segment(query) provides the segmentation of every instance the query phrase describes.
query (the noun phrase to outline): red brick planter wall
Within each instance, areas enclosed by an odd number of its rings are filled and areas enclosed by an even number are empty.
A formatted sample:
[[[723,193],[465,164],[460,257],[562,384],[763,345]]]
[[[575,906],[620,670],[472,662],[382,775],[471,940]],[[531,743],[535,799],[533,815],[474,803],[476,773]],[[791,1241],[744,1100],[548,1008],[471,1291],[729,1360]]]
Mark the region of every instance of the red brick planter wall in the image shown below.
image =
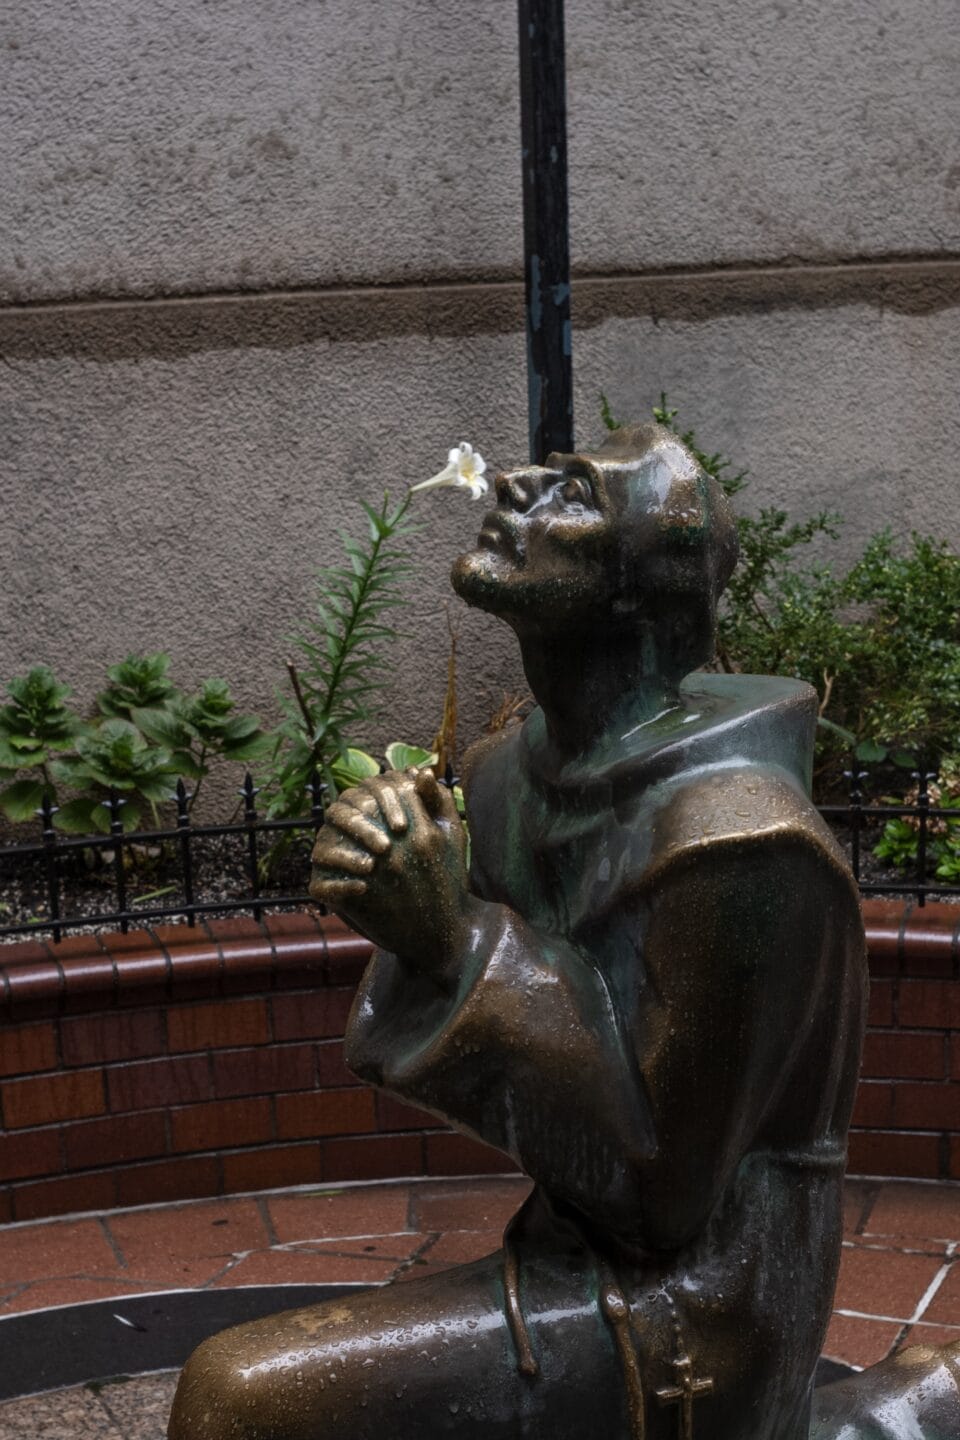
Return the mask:
[[[370,950],[367,943],[334,920],[299,914],[160,928],[123,935],[71,938],[56,946],[34,941],[0,950],[0,1221],[302,1183],[507,1170],[505,1156],[450,1132],[432,1117],[362,1087],[342,1064],[342,1033],[353,990]],[[851,1142],[850,1169],[857,1173],[960,1178],[960,907],[864,902],[873,983],[869,1032]]]
[[[500,1172],[514,1168],[503,1155],[451,1132],[433,1117],[370,1090],[345,1070],[341,1041],[352,994],[371,947],[336,921],[300,914],[270,917],[261,923],[243,919],[65,940],[59,945],[32,942],[0,949],[0,1221],[289,1185],[390,1177]]]
[[[921,908],[896,902],[866,901],[863,908],[867,933],[871,976],[869,1023],[850,1143],[849,1170],[856,1173],[960,1180],[960,906],[934,903]]]

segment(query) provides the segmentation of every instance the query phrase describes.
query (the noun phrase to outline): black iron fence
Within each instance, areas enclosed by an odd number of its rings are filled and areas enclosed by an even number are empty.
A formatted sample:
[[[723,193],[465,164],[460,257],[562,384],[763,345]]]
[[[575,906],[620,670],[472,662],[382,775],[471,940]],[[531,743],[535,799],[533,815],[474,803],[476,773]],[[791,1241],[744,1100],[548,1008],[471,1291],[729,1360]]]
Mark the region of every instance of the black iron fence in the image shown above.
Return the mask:
[[[931,789],[938,777],[936,770],[928,770],[923,760],[911,774],[916,798],[909,805],[868,798],[863,785],[872,776],[854,761],[851,769],[844,774],[850,788],[846,803],[819,805],[820,812],[835,828],[842,827],[852,870],[862,894],[913,897],[921,907],[929,899],[960,895],[960,806],[939,806],[940,788]],[[878,828],[895,819],[904,820],[915,836],[908,847],[916,853],[904,857],[904,862],[880,877],[873,866],[873,879],[864,875],[864,840],[868,834],[879,840]],[[937,858],[933,853],[935,845],[944,850],[948,844],[955,850],[957,864],[945,867],[955,871],[953,879],[930,878],[931,867]]]
[[[181,780],[176,784],[176,828],[124,832],[123,797],[113,792],[105,802],[110,818],[109,833],[87,836],[65,836],[54,827],[55,808],[47,798],[37,814],[41,832],[38,843],[0,847],[0,877],[6,878],[31,866],[42,865],[45,896],[44,913],[0,925],[0,938],[50,932],[56,942],[68,931],[84,927],[115,927],[126,933],[132,925],[178,918],[194,926],[197,916],[249,912],[258,920],[265,911],[313,903],[306,890],[279,894],[262,867],[276,841],[287,835],[313,836],[324,822],[324,786],[315,773],[307,789],[309,811],[301,817],[280,819],[262,818],[257,809],[258,788],[248,772],[241,790],[241,812],[238,821],[218,826],[193,824],[190,813],[190,796]],[[196,854],[198,844],[229,836],[240,837],[245,856],[246,892],[236,897],[198,898]],[[150,905],[148,897],[132,894],[130,860],[159,849],[165,856],[167,872],[176,878],[162,893],[177,890],[176,901]],[[69,908],[69,888],[74,859],[81,857],[92,865],[113,899],[109,908],[73,914]]]
[[[13,938],[40,932],[56,940],[81,927],[129,929],[131,925],[175,919],[194,926],[197,917],[245,912],[259,919],[263,912],[312,904],[305,887],[278,885],[265,864],[282,836],[302,837],[301,855],[304,861],[308,842],[324,822],[324,786],[315,774],[307,790],[308,808],[302,816],[289,819],[264,818],[257,812],[257,787],[248,773],[242,786],[240,814],[234,822],[215,826],[194,824],[190,812],[190,796],[180,780],[175,794],[176,825],[148,831],[124,831],[122,796],[114,794],[105,802],[110,818],[109,833],[80,837],[63,835],[54,827],[55,807],[47,800],[37,815],[40,836],[35,843],[0,846],[0,882],[32,866],[44,900],[29,914],[10,917],[0,913],[0,937]],[[937,843],[954,834],[960,859],[960,809],[937,805],[938,792],[930,789],[937,775],[921,767],[914,775],[916,798],[912,804],[895,804],[869,798],[864,789],[869,773],[855,766],[846,775],[850,792],[843,802],[818,807],[847,850],[861,893],[913,897],[921,907],[930,898],[960,895],[960,883],[941,882],[931,873]],[[242,894],[205,898],[197,877],[197,847],[224,837],[236,837],[243,854],[245,883]],[[864,866],[882,826],[892,819],[904,820],[915,833],[916,853],[905,868]],[[111,901],[104,909],[71,911],[71,888],[81,856],[86,867],[95,867],[99,885]],[[130,863],[145,852],[162,854],[167,886],[144,893],[137,891]],[[448,767],[444,784],[457,783]],[[306,879],[305,863],[295,874]]]

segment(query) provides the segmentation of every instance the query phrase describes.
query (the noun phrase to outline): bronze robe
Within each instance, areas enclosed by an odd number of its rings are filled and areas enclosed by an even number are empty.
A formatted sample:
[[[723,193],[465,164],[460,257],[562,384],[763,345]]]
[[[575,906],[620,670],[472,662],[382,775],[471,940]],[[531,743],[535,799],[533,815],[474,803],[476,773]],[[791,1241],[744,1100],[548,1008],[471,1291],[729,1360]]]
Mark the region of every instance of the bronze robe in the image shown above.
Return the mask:
[[[601,763],[545,774],[543,715],[479,747],[468,769],[467,810],[473,841],[471,887],[485,904],[455,985],[446,992],[389,953],[377,952],[360,987],[348,1029],[347,1062],[361,1076],[444,1116],[511,1155],[538,1185],[515,1227],[507,1264],[517,1267],[521,1319],[501,1359],[515,1367],[529,1342],[536,1372],[524,1378],[531,1399],[517,1412],[517,1434],[567,1434],[558,1412],[568,1407],[594,1416],[597,1436],[689,1434],[707,1440],[799,1440],[808,1433],[811,1380],[827,1323],[841,1240],[841,1187],[863,1027],[865,970],[858,897],[844,860],[806,795],[816,700],[809,687],[779,679],[695,674],[682,687],[682,708],[621,738]],[[614,1355],[621,1393],[594,1389]]]

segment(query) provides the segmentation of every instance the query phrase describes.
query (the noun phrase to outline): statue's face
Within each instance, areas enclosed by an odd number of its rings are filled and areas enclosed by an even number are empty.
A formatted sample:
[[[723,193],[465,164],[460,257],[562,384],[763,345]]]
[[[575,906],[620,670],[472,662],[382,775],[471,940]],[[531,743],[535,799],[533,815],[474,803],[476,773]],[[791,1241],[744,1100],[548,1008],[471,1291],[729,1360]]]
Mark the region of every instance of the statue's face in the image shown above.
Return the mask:
[[[712,565],[726,549],[735,558],[735,529],[718,487],[710,500],[708,482],[690,452],[668,431],[650,425],[613,436],[596,455],[551,455],[545,467],[527,467],[496,476],[497,507],[485,516],[476,548],[457,559],[452,572],[453,586],[465,600],[517,624],[562,627],[573,623],[594,622],[635,624],[641,613],[677,608],[697,594],[710,598],[715,592]]]
[[[583,456],[551,456],[546,467],[533,466],[498,475],[495,480],[497,507],[485,515],[476,548],[457,558],[451,575],[455,590],[469,603],[507,618],[563,621],[608,607],[611,589],[610,560],[614,537],[612,508],[600,467]]]

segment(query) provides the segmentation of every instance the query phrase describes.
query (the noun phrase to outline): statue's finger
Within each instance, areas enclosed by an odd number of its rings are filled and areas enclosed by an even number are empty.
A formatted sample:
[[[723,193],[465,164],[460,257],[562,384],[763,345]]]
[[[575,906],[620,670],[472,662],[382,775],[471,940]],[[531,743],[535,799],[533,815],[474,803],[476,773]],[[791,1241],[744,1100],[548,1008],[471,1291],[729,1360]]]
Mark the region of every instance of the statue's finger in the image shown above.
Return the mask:
[[[433,818],[437,818],[442,812],[443,801],[442,796],[442,789],[432,769],[427,768],[418,772],[414,781],[415,790],[428,812]]]
[[[402,833],[409,827],[407,814],[401,802],[395,784],[381,780],[368,782],[378,802],[380,810],[390,829],[395,833]]]
[[[314,852],[314,863],[332,870],[342,870],[354,875],[365,875],[372,872],[375,862],[374,856],[350,844],[336,843],[329,843]]]
[[[366,894],[367,886],[364,881],[356,879],[334,879],[314,878],[310,884],[309,891],[313,899],[335,906],[344,901],[361,897]]]
[[[381,855],[390,850],[391,840],[381,827],[352,806],[343,805],[338,802],[328,813],[328,819],[344,834],[365,846],[374,854]]]
[[[433,770],[428,769],[420,772],[415,783],[416,791],[432,818],[445,820],[451,822],[460,820],[452,790],[438,780]]]
[[[379,816],[380,808],[375,797],[368,791],[355,787],[343,792],[335,804],[348,806],[367,816]]]

